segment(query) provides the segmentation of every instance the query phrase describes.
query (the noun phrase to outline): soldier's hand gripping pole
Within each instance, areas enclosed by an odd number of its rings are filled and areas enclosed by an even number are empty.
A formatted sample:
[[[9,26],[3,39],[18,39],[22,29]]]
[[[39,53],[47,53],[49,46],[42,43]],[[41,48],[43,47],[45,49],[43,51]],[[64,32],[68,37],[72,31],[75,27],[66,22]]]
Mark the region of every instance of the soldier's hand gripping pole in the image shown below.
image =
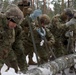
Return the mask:
[[[37,48],[35,42],[33,31],[31,25],[30,18],[31,17],[27,16],[27,19],[30,31],[33,44],[34,50],[35,52],[38,65],[39,67],[39,61],[38,57]]]

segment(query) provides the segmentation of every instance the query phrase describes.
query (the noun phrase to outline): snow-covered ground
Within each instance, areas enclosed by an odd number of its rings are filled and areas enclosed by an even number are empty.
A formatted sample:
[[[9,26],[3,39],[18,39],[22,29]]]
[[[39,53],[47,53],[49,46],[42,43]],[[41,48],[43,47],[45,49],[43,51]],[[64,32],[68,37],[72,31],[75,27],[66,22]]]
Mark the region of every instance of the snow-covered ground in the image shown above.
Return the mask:
[[[1,75],[25,75],[23,73],[19,74],[15,73],[15,70],[12,68],[11,68],[7,71],[6,71],[8,67],[6,64],[4,64],[1,70]],[[28,68],[28,70],[32,69],[36,67],[38,66],[36,66],[30,65]],[[35,54],[34,53],[33,59],[36,63],[37,62]],[[28,60],[28,56],[26,58],[28,64],[29,58]]]
[[[1,75],[28,75],[26,74],[21,73],[19,74],[15,73],[15,70],[12,68],[11,68],[7,71],[6,71],[8,67],[6,66],[8,65],[4,64],[1,70]],[[75,73],[70,73],[72,74],[69,73],[69,69],[66,69],[65,71],[66,75],[72,75],[76,75]],[[38,67],[36,66],[30,65],[28,68],[28,70]],[[43,75],[49,75],[48,72],[48,70],[44,69],[43,69],[45,74]],[[34,55],[33,59],[36,63],[37,62],[35,54]],[[27,62],[30,61],[28,59],[28,55],[26,58]],[[55,74],[58,75],[62,75],[60,72],[59,74]],[[52,75],[51,72],[50,75]],[[76,60],[75,61],[76,63]]]

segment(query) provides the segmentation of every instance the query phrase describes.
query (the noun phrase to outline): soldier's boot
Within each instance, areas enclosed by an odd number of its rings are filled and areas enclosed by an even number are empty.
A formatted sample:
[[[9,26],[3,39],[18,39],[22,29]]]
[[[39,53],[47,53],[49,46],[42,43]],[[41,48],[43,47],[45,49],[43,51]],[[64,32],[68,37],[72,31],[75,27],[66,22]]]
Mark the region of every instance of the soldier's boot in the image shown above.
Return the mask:
[[[25,59],[23,60],[18,60],[18,65],[20,69],[21,72],[25,74],[28,69],[28,66]]]
[[[48,62],[48,59],[45,59],[41,58],[40,60],[40,64],[44,64],[44,63]]]
[[[28,69],[29,68],[25,67],[19,70],[24,74],[25,74]]]
[[[69,70],[69,73],[73,73],[74,71],[74,66],[71,66]]]
[[[29,57],[29,61],[28,64],[31,65],[37,65],[37,63],[33,61],[32,57]]]
[[[14,68],[16,73],[18,72],[18,64],[16,60],[12,60],[14,61],[10,61],[12,69],[13,68]]]

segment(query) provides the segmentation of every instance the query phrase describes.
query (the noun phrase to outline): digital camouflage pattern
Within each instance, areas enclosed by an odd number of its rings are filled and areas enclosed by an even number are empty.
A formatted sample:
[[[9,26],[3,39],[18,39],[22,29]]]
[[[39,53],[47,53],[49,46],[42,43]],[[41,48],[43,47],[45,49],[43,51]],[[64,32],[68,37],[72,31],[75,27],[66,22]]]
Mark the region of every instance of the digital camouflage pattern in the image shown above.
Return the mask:
[[[8,18],[10,18],[12,15],[16,17],[12,19],[15,20],[18,25],[16,26],[15,31],[15,41],[12,46],[13,50],[17,57],[17,59],[18,65],[21,71],[25,73],[25,72],[27,69],[27,64],[25,59],[24,48],[22,43],[22,39],[20,38],[22,38],[22,34],[20,33],[22,33],[22,29],[20,25],[20,24],[24,18],[22,11],[17,7],[18,8],[14,7],[16,8],[13,7],[7,11],[6,14]],[[14,9],[14,10],[13,11],[13,9]],[[11,10],[12,10],[12,11],[11,12]],[[8,14],[9,14],[9,15],[8,16]],[[11,13],[11,16],[10,15]],[[17,15],[18,15],[18,16],[17,17]],[[21,58],[21,59],[20,60],[20,58]]]
[[[19,26],[15,28],[15,41],[12,46],[13,50],[17,57],[17,59],[18,65],[21,71],[21,72],[25,73],[27,69],[26,56],[25,58],[24,49],[22,38],[22,28]]]
[[[14,29],[9,29],[7,24],[8,24],[8,22],[6,16],[4,14],[0,13],[0,39],[1,40],[0,43],[1,45],[0,45],[0,60],[1,62],[0,62],[0,70],[3,65],[6,62],[6,59],[8,58],[8,54],[10,58],[10,61],[16,61],[16,58],[15,58],[14,52],[13,52],[11,47],[14,41],[15,41],[15,38],[14,35],[15,35],[14,32],[15,32]],[[16,67],[15,69],[17,71],[17,69],[16,68],[17,68],[17,65],[14,66]],[[12,54],[11,53],[12,53]],[[16,64],[16,63],[15,63]]]
[[[35,25],[37,24],[33,25],[33,31],[36,44],[38,52],[39,58],[40,56],[41,63],[43,63],[47,62],[49,58],[49,54],[47,53],[49,53],[45,46],[45,44],[42,45],[44,46],[40,46],[40,43],[42,39],[42,36],[38,33],[38,29],[40,29],[39,22],[36,22],[39,24]],[[46,36],[47,42],[45,43],[49,46],[48,47],[53,45],[55,42],[54,36],[53,36],[48,27],[48,25],[50,22],[50,17],[49,19],[48,15],[42,14],[44,15],[40,15],[39,18],[41,23],[41,27],[43,27],[46,33],[45,38]],[[38,20],[37,19],[37,21],[38,21]]]
[[[66,31],[68,31],[68,27],[67,29],[64,25],[66,22],[67,18],[66,16],[62,16],[62,13],[61,15],[57,15],[53,17],[52,22],[50,29],[53,34],[55,38],[55,42],[54,47],[55,54],[58,58],[59,57],[63,55],[67,54],[67,49],[66,51],[67,45],[67,38],[65,36]],[[66,19],[66,20],[64,19],[65,17]],[[63,13],[63,15],[64,15],[64,14]]]
[[[23,13],[25,17],[26,15],[27,17],[28,9],[29,7],[30,9],[30,2],[26,0],[27,1],[23,0],[22,1],[18,3],[18,6]]]
[[[27,19],[27,15],[24,20],[21,24],[21,26],[23,30],[22,29],[23,33],[22,31],[23,43],[23,45],[25,49],[24,52],[26,57],[28,55],[29,60],[28,64],[29,64],[33,65],[31,64],[35,65],[35,62],[32,60],[33,56],[33,52],[34,52],[32,40],[29,38],[30,32],[28,23]],[[27,44],[26,45],[26,43],[27,43]]]
[[[24,18],[23,13],[16,5],[12,4],[13,5],[10,5],[6,8],[7,10],[5,13],[7,17],[8,18],[12,18],[18,25],[22,22]],[[14,18],[14,16],[15,16],[15,17]]]
[[[22,11],[24,15],[24,17],[25,17],[23,22],[22,22],[21,26],[23,30],[23,36],[22,34],[23,38],[26,38],[23,40],[23,44],[25,49],[24,52],[26,57],[28,55],[29,60],[28,64],[31,64],[29,63],[30,61],[33,65],[33,62],[35,64],[32,59],[33,55],[33,49],[32,51],[33,47],[31,49],[31,46],[29,47],[30,44],[29,43],[27,40],[29,32],[28,29],[29,29],[28,25],[29,26],[27,22],[27,16],[31,16],[30,15],[32,12],[32,8],[30,6],[30,2],[29,2],[26,0],[27,1],[23,0],[23,1],[18,3],[18,6]],[[27,43],[27,44],[26,45],[26,43]]]
[[[17,25],[15,29],[11,29],[8,27],[8,23],[9,21],[7,20],[14,21],[15,21],[16,24],[20,24],[18,23],[21,22],[23,19],[23,14],[19,8],[18,9],[13,7],[13,8],[8,9],[4,14],[0,13],[0,26],[1,24],[0,29],[0,35],[1,33],[0,40],[1,38],[0,44],[1,42],[0,48],[1,52],[0,50],[0,59],[1,61],[0,66],[1,64],[0,69],[2,65],[3,67],[4,62],[5,63],[10,67],[10,66],[14,68],[17,73],[18,69],[18,66],[20,67],[21,71],[25,68],[25,72],[26,71],[26,67],[28,67],[24,64],[26,64],[24,57],[25,59],[23,52],[21,38],[21,33],[20,29],[21,31],[20,25]],[[23,66],[20,66],[18,65],[20,64]],[[16,55],[16,57],[15,58],[15,53]],[[16,58],[17,57],[17,60],[16,62]],[[18,60],[18,64],[17,63]]]

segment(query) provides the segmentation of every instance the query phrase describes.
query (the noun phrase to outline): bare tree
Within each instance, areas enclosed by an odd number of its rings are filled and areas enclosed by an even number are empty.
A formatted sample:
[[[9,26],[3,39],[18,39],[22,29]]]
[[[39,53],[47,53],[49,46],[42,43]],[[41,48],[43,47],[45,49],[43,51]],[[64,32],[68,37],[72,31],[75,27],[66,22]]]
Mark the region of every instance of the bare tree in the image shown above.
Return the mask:
[[[3,6],[3,0],[0,0],[0,12],[2,12]]]

